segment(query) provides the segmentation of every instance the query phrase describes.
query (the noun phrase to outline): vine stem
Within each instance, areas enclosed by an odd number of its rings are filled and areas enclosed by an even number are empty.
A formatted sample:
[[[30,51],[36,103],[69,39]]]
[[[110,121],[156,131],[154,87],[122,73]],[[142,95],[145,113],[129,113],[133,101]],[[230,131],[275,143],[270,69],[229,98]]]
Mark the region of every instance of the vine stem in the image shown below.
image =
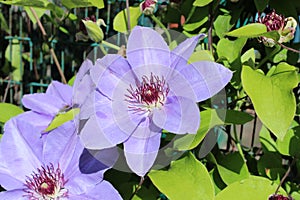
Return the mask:
[[[62,70],[62,69],[59,63],[56,55],[55,52],[51,46],[48,42],[48,37],[46,32],[40,20],[35,11],[31,6],[30,9],[33,15],[37,22],[41,32],[42,32],[43,37],[45,41],[47,41],[48,46],[49,46],[50,52],[53,58],[59,73],[61,77],[63,83],[66,84],[67,82]]]
[[[276,41],[277,44],[281,46],[281,47],[293,52],[300,54],[300,51],[286,46],[281,43],[277,42]]]
[[[143,178],[145,177],[141,177],[139,184],[135,189],[135,190],[130,197],[129,200],[132,200],[135,195],[136,195],[138,191],[141,187],[145,179]]]
[[[169,44],[171,44],[171,38],[170,34],[168,30],[159,19],[154,16],[156,15],[151,14],[153,15],[150,15],[153,21],[156,23],[163,29],[166,34],[168,41]]]
[[[131,28],[130,24],[131,26],[130,19],[130,13],[129,4],[129,0],[126,0],[126,4],[127,18],[127,30],[130,31],[130,26]]]
[[[285,180],[289,174],[293,165],[294,165],[296,161],[295,157],[292,161],[293,162],[289,165],[288,169],[281,180],[280,183],[277,188],[275,192],[276,195],[278,193],[280,188]]]

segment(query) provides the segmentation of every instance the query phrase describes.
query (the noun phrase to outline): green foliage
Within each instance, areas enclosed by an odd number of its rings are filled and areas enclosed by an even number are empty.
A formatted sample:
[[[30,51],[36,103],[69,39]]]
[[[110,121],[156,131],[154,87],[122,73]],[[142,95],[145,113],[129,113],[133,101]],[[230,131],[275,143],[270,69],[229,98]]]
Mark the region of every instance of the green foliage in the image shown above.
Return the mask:
[[[216,196],[215,200],[230,200],[239,198],[243,198],[243,200],[267,200],[271,193],[272,195],[278,186],[271,181],[265,178],[255,176],[251,176],[250,178],[240,181],[235,182],[231,184],[223,190]],[[282,193],[286,193],[285,192],[281,190]]]
[[[214,193],[213,184],[207,171],[206,167],[200,162],[189,152],[185,157],[171,163],[170,169],[166,171],[162,170],[152,170],[149,174],[149,176],[154,185],[169,198],[175,200],[189,199],[190,200],[214,200]],[[188,193],[187,189],[188,187]]]
[[[114,30],[122,33],[126,33],[128,31],[127,22],[127,10],[125,9],[121,11],[115,16],[113,23],[113,26]],[[129,7],[130,19],[130,30],[135,26],[136,26],[138,22],[138,18],[140,17],[142,13],[139,7]]]
[[[202,7],[207,5],[213,1],[214,0],[194,0],[196,1],[192,4],[195,6],[197,6]]]
[[[76,8],[85,7],[94,6],[100,9],[103,8],[104,8],[104,4],[103,0],[63,0],[61,1],[63,5],[69,9]]]
[[[45,130],[45,132],[51,131],[52,130],[60,126],[66,122],[73,120],[78,113],[79,113],[80,109],[78,108],[74,108],[70,110],[69,111],[57,114],[57,116],[55,116],[55,117],[49,125]]]
[[[262,74],[259,70],[254,70],[247,66],[243,66],[242,77],[242,81],[244,89],[251,99],[258,116],[267,128],[268,128],[281,140],[283,139],[287,131],[293,120],[296,110],[296,103],[295,98],[291,90],[298,85],[298,77],[296,68],[285,63],[280,63],[278,66],[273,68],[273,72],[266,75]]]
[[[97,23],[94,22],[90,20],[82,20],[82,21],[85,26],[89,37],[92,41],[97,42],[101,42],[103,40],[104,36],[104,34],[102,30]]]
[[[1,112],[0,119],[0,123],[4,123],[3,124],[9,120],[11,118],[20,114],[24,112],[21,108],[13,104],[7,103],[0,103],[0,114]]]

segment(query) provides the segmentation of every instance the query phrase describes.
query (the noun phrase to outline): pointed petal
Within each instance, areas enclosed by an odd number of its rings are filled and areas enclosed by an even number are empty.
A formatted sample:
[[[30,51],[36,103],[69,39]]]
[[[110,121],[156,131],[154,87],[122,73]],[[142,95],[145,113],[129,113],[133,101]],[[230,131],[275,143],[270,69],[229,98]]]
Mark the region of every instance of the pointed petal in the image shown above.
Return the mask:
[[[80,171],[85,174],[96,173],[94,172],[105,170],[112,167],[118,159],[119,155],[117,148],[118,147],[113,147],[111,148],[98,150],[94,150],[84,149],[80,157],[79,163]]]
[[[72,99],[72,87],[66,84],[61,83],[57,81],[52,81],[52,82],[48,87],[46,93],[47,94],[54,96],[62,100],[66,105],[70,105],[71,107]]]
[[[170,51],[168,46],[164,40],[161,35],[160,35],[155,31],[150,28],[136,26],[132,31],[129,36],[128,40],[128,44],[126,52],[127,59],[130,64],[133,68],[144,66],[150,67],[153,65],[170,66]]]
[[[41,162],[38,158],[39,156],[34,152],[41,152],[41,149],[37,149],[33,150],[31,146],[29,146],[31,139],[27,138],[25,139],[21,131],[25,131],[20,129],[18,122],[16,118],[13,118],[5,124],[3,136],[1,140],[0,153],[3,159],[2,162],[4,162],[8,169],[13,173],[15,178],[23,182],[26,176],[30,175],[36,168],[41,166]],[[29,125],[28,125],[25,130],[29,132],[32,132],[31,136],[36,137],[35,132],[35,128]],[[24,128],[24,122],[21,126]],[[29,138],[30,134],[27,134]],[[36,144],[35,147],[39,147]]]
[[[122,57],[123,56],[113,54],[109,54],[104,57],[105,58],[99,59],[97,60],[95,65],[91,70],[91,76],[93,81],[96,85],[98,90],[106,96],[110,98],[111,98],[115,88],[121,82],[125,82],[127,86],[128,85],[135,82],[135,78],[133,73],[132,75],[131,67],[128,63],[127,60]]]
[[[185,77],[185,78],[190,84],[193,89],[195,94],[197,98],[197,102],[205,100],[213,96],[226,86],[231,79],[232,75],[231,71],[220,64],[214,62],[206,61],[200,61],[202,62],[197,62],[187,66],[180,71],[180,74]],[[173,80],[176,80],[177,77],[173,77]]]
[[[184,67],[186,66],[187,62],[194,50],[199,40],[205,37],[205,34],[200,34],[200,35],[189,38],[179,44],[176,48],[172,50],[171,55],[171,67],[179,71]]]
[[[27,197],[22,196],[24,195],[24,191],[21,189],[17,189],[19,190],[14,190],[2,192],[0,192],[0,199],[3,200],[26,200],[29,198]]]
[[[133,135],[124,143],[124,150],[127,163],[131,170],[138,175],[143,177],[151,168],[157,156],[160,144],[161,133],[161,129],[153,125],[148,118],[135,130]]]
[[[35,94],[28,94],[23,96],[22,101],[23,105],[27,108],[32,110],[33,111],[43,114],[47,114],[53,116],[55,116],[59,111],[61,109],[68,105],[60,99],[57,97],[52,95],[41,93],[37,93]]]
[[[109,200],[122,200],[122,198],[116,189],[107,181],[104,181],[104,179],[101,183],[97,184],[97,186],[87,192],[84,196],[90,198],[88,199],[103,200],[107,200],[109,197]]]
[[[19,189],[24,187],[24,182],[15,178],[14,176],[14,172],[13,172],[8,169],[1,167],[0,168],[0,185],[6,190],[12,190]],[[0,158],[0,160],[3,164],[2,160],[4,159]]]
[[[196,133],[199,127],[200,121],[200,112],[198,107],[196,103],[189,99],[188,98],[172,96],[173,97],[168,97],[166,102],[162,108],[163,109],[155,109],[153,112],[153,122],[155,125],[168,131],[177,134]]]

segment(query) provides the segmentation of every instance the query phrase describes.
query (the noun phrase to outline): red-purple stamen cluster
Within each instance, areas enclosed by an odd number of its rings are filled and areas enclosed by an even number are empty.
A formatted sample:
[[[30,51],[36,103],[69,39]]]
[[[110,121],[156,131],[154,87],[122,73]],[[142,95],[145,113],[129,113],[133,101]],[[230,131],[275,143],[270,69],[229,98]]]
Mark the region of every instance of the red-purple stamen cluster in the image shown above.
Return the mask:
[[[267,199],[270,200],[293,200],[291,198],[283,196],[284,195],[275,194],[273,195],[272,195]]]
[[[85,26],[82,21],[80,21],[79,26],[79,30],[86,35],[88,35],[87,30]],[[88,21],[86,20],[90,20],[96,23],[96,18],[93,14],[91,17],[87,17],[82,20]]]
[[[64,189],[64,186],[67,181],[65,181],[64,176],[64,175],[58,165],[57,169],[55,169],[53,165],[53,164],[48,165],[50,166],[41,166],[43,167],[37,169],[37,172],[33,172],[32,177],[27,177],[26,183],[25,185],[27,188],[23,190],[27,193],[24,196],[28,197],[30,200],[51,199],[59,199],[59,197],[67,197],[67,190]]]
[[[261,18],[258,18],[258,21],[261,23],[266,25],[267,26],[267,30],[270,31],[279,30],[284,28],[286,22],[285,21],[285,17],[283,15],[275,14],[277,13],[273,10],[272,12]]]
[[[150,78],[146,77],[148,76],[143,76],[142,79],[141,83],[138,84],[136,89],[134,89],[131,84],[130,88],[126,90],[128,91],[129,95],[124,95],[128,98],[125,100],[129,103],[128,107],[130,111],[138,112],[142,112],[143,113],[149,111],[154,107],[156,107],[163,106],[165,102],[167,96],[169,92],[169,88],[163,76],[161,79],[157,76],[156,76],[151,73]]]
[[[154,0],[145,0],[144,4],[143,2],[142,5],[142,10],[146,10],[145,9],[150,7],[154,4],[156,4],[156,1]]]

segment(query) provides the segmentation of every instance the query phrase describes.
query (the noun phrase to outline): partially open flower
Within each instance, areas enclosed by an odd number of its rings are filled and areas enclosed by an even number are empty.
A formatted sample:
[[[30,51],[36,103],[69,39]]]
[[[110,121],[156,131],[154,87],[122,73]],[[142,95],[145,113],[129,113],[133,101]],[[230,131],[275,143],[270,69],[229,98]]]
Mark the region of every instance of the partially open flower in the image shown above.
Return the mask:
[[[89,38],[95,42],[101,42],[104,36],[102,29],[100,27],[101,25],[106,26],[106,25],[103,19],[100,19],[96,20],[95,16],[90,16],[92,17],[88,17],[82,20],[81,21],[79,25],[80,29],[80,32],[76,33],[76,41],[80,41],[78,40],[84,41],[88,41]]]
[[[142,12],[146,15],[152,15],[154,13],[156,6],[157,0],[147,0],[143,1],[140,5],[140,8]]]
[[[285,18],[283,15],[278,15],[275,11],[274,9],[272,12],[263,17],[258,19],[259,22],[266,25],[267,29],[267,31],[278,31],[278,32],[280,36],[279,40],[277,42],[279,43],[288,42],[293,39],[297,24],[296,20],[292,17]],[[265,37],[260,37],[261,40],[266,46],[273,47],[276,43],[273,39]]]

